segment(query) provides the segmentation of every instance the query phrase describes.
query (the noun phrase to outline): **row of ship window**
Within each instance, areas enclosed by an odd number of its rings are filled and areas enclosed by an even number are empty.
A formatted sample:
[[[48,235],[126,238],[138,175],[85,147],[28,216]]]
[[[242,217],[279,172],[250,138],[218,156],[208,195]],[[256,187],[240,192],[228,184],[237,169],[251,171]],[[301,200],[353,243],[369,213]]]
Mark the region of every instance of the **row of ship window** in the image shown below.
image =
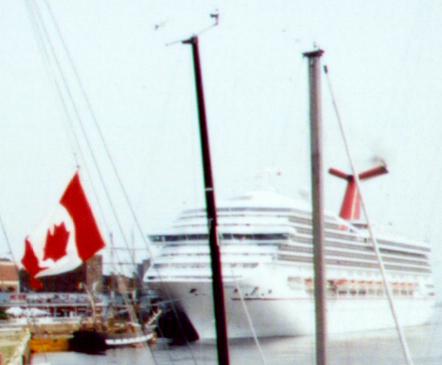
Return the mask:
[[[327,232],[326,235],[327,238],[334,238],[357,242],[362,242],[371,244],[371,240],[367,238],[361,237],[354,234],[350,235],[343,232]],[[376,243],[404,249],[410,249],[425,252],[429,252],[431,251],[429,247],[425,247],[404,243],[400,243],[389,241],[383,239],[379,239]],[[296,227],[297,231],[304,234],[312,235],[312,227]]]
[[[224,233],[220,235],[222,240],[254,240],[258,241],[267,240],[285,240],[292,239],[303,243],[312,244],[311,238],[303,237],[296,237],[287,233],[273,233],[269,234],[265,233],[246,234],[238,233]],[[184,234],[180,235],[154,235],[149,238],[154,242],[169,242],[201,240],[208,240],[208,234]],[[380,240],[378,243],[401,248],[404,249],[412,249],[425,252],[429,252],[429,248],[423,247],[418,247],[409,245],[390,242]],[[359,237],[352,237],[349,239],[343,235],[332,233],[334,234],[327,234],[328,238],[345,238],[352,242],[367,243],[367,240]],[[327,240],[326,244],[342,248],[357,249],[358,246],[352,244],[339,243],[337,242]],[[399,253],[417,257],[425,257],[424,254],[409,252],[397,251],[385,248],[380,249],[384,252]],[[360,249],[363,249],[373,251],[372,246],[359,246]],[[304,229],[305,233],[311,233],[311,229]]]
[[[325,243],[326,245],[326,249],[332,248],[336,248],[347,249],[353,251],[361,252],[363,254],[374,254],[374,251],[372,247],[349,244],[342,243],[334,241],[328,241],[328,239]],[[310,250],[307,252],[312,252],[313,249],[311,244],[311,240],[302,239],[298,239],[296,243],[306,244],[309,246],[302,246],[291,244],[283,244],[279,245],[279,248],[289,251],[303,251]],[[380,252],[398,256],[407,257],[411,257],[426,260],[427,256],[423,254],[403,251],[393,250],[384,248],[380,248]]]
[[[154,269],[167,268],[191,268],[189,269],[196,268],[200,269],[203,268],[208,268],[209,266],[208,264],[204,263],[185,264],[183,263],[155,263],[153,266]],[[227,265],[232,268],[236,267],[247,268],[253,268],[257,266],[257,264],[255,263],[235,263]]]
[[[221,239],[226,240],[284,240],[289,239],[290,235],[286,233],[259,234],[235,234],[225,233],[220,235]],[[150,236],[150,239],[154,242],[171,242],[191,240],[208,240],[208,234],[184,234],[182,235],[162,235]]]
[[[327,248],[335,248],[348,249],[355,252],[341,252],[329,251],[331,255],[333,253],[344,257],[359,258],[364,259],[368,258],[367,255],[374,255],[372,248],[368,247],[351,245],[349,244],[339,243],[331,241],[332,242],[326,242]],[[380,252],[384,254],[388,254],[406,258],[414,258],[423,261],[415,261],[403,260],[399,258],[388,258],[387,261],[394,262],[410,263],[417,265],[422,265],[428,268],[428,264],[426,263],[427,257],[422,254],[408,252],[404,252],[381,248]],[[291,255],[291,252],[300,252],[313,253],[313,249],[310,245],[309,247],[297,245],[280,244],[278,248],[282,251],[287,251],[287,254]],[[311,243],[311,240],[299,239],[300,243]],[[370,259],[374,259],[371,256]]]
[[[346,258],[351,258],[364,260],[371,261],[375,261],[376,257],[373,252],[349,252],[339,251],[333,250],[326,248],[325,252],[326,256],[332,256]],[[429,267],[429,264],[420,257],[418,257],[419,261],[418,260],[414,260],[408,256],[397,255],[403,257],[383,257],[384,262],[399,263],[414,265],[422,267]],[[290,249],[286,249],[289,247],[284,247],[284,254],[289,255],[293,255],[299,252],[302,253],[313,254],[313,248],[309,247],[291,247]],[[383,251],[380,252],[384,253]]]
[[[343,289],[337,290],[329,289],[326,293],[332,296],[384,296],[385,294],[384,290],[380,289],[377,290],[373,289],[358,289],[360,290],[352,289]],[[392,291],[394,296],[413,296],[415,291],[411,290],[397,290],[395,289]],[[307,289],[307,292],[313,296],[313,289]]]
[[[326,291],[328,295],[335,296],[385,296],[384,284],[380,281],[355,281],[342,279],[340,280],[327,280],[327,284]],[[418,286],[416,283],[393,282],[394,283],[390,283],[393,295],[398,296],[413,296]],[[308,293],[313,295],[314,289],[314,283],[312,279],[306,279],[304,282],[304,286]],[[299,280],[289,280],[289,282],[301,283]]]
[[[372,263],[352,261],[351,260],[333,259],[326,258],[326,264],[331,265],[341,266],[348,267],[358,267],[363,268],[378,269],[379,267],[378,263],[374,262]],[[428,273],[432,273],[428,265],[429,264],[421,264],[422,268],[413,267],[407,266],[401,266],[385,264],[385,268],[397,271]],[[296,256],[292,254],[278,254],[278,260],[287,262],[293,262],[312,263],[312,257]]]

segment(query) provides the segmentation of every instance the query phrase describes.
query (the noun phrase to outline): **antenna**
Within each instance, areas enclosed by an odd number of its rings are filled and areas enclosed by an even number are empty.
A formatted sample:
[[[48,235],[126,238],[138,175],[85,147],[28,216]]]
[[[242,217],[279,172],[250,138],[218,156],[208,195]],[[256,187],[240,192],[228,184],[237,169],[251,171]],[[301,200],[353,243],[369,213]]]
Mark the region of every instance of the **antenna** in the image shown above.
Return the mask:
[[[193,34],[191,37],[186,37],[184,40],[182,39],[166,43],[166,46],[171,46],[179,43],[190,44],[189,40],[196,38],[206,32],[213,28],[218,26],[219,25],[219,21],[220,15],[218,10],[217,8],[214,12],[209,14],[209,16],[214,22],[210,25]]]

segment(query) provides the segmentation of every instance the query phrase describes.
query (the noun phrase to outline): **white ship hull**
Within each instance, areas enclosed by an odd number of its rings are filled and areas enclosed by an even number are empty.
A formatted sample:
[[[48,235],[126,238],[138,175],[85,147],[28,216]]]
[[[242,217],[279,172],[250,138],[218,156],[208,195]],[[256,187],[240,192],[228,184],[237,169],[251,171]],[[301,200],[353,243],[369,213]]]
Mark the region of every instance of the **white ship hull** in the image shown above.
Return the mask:
[[[303,283],[299,286],[287,284],[293,268],[269,263],[249,271],[248,275],[239,281],[225,280],[224,285],[229,338],[253,337],[252,327],[258,337],[310,335],[314,333],[314,297],[308,294]],[[327,304],[328,333],[339,333],[394,328],[394,322],[386,296],[350,296],[329,296]],[[170,280],[162,283],[161,287],[166,290],[171,297],[178,299],[179,304],[189,318],[199,335],[200,339],[215,339],[215,325],[213,308],[212,285],[210,281],[198,281]],[[397,297],[395,303],[401,326],[414,326],[424,324],[430,320],[435,302],[434,297],[423,296]],[[339,270],[330,270],[332,275],[339,274]]]
[[[290,296],[284,297],[248,298],[241,299],[228,294],[232,287],[229,283],[225,289],[226,310],[228,322],[228,338],[237,338],[252,337],[253,333],[245,311],[245,304],[253,325],[253,329],[258,337],[289,336],[310,335],[314,333],[314,302],[312,298]],[[327,304],[327,311],[328,329],[330,333],[339,333],[394,328],[394,323],[387,299],[383,298],[330,298]],[[200,339],[215,339],[215,330],[212,295],[210,282],[169,282],[164,284],[173,298],[180,298],[179,303],[189,318],[199,335]],[[417,299],[413,298],[407,299],[396,299],[397,312],[402,326],[413,326],[425,324],[431,317],[435,300],[427,298]],[[188,295],[191,289],[196,289],[199,295]]]

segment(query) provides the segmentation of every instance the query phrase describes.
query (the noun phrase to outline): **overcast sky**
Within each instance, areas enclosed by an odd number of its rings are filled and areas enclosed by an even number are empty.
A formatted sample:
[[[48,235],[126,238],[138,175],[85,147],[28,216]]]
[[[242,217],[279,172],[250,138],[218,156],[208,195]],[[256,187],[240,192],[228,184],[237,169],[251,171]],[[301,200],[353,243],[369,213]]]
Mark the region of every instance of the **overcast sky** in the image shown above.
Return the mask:
[[[0,98],[1,102],[0,185],[0,213],[17,258],[21,258],[24,238],[42,221],[59,199],[76,166],[74,154],[81,166],[83,180],[103,231],[113,230],[117,243],[123,240],[100,182],[82,130],[86,133],[127,237],[141,247],[141,240],[107,157],[88,107],[89,101],[144,232],[157,232],[168,226],[182,209],[203,204],[203,192],[191,54],[189,46],[168,43],[188,37],[212,24],[211,12],[219,11],[219,26],[201,35],[200,39],[217,197],[221,199],[266,185],[291,197],[305,196],[309,189],[307,65],[301,54],[317,45],[326,51],[323,62],[328,65],[339,108],[348,132],[356,164],[361,170],[371,167],[379,157],[387,161],[391,174],[366,183],[364,189],[372,220],[406,236],[430,241],[434,251],[434,263],[439,266],[442,257],[441,198],[441,115],[442,5],[436,1],[364,1],[140,1],[31,1],[3,0],[0,4]],[[323,110],[326,165],[349,170],[325,81],[323,87]],[[338,213],[344,189],[343,182],[327,176],[326,207]],[[69,61],[69,56],[73,61],[87,96],[86,102]],[[5,257],[8,250],[3,236],[0,240],[0,254]],[[67,113],[56,90],[62,87]],[[54,50],[56,58],[43,52],[42,38],[49,53]],[[62,75],[55,70],[57,63],[63,69]],[[57,26],[63,38],[58,37]]]

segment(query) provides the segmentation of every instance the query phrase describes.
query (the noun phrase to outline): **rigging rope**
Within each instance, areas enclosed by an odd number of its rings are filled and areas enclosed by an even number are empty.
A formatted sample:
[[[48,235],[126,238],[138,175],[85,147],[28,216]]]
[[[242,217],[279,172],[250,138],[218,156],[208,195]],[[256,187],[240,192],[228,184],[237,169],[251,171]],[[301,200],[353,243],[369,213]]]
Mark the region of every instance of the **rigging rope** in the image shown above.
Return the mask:
[[[25,5],[27,9],[27,14],[34,32],[33,32],[37,45],[40,49],[44,63],[48,79],[53,81],[54,85],[59,96],[63,112],[66,116],[68,121],[68,126],[72,129],[72,119],[68,110],[67,103],[65,98],[61,90],[61,88],[56,76],[56,71],[50,70],[54,68],[51,63],[49,54],[44,39],[42,32],[41,26],[38,21],[36,14],[36,10],[33,9],[32,0],[24,0]],[[78,140],[76,137],[75,133],[71,133],[74,137],[75,143],[72,142],[71,134],[67,133],[66,129],[64,129],[66,133],[69,142],[72,153],[73,158],[76,166],[79,166],[79,162],[75,152],[74,144],[78,146],[79,144]]]
[[[52,79],[54,85],[67,120],[67,125],[75,142],[73,145],[68,133],[68,139],[71,144],[72,154],[78,170],[80,166],[76,152],[77,149],[89,179],[92,190],[96,200],[102,221],[107,230],[111,230],[100,200],[86,159],[82,151],[80,142],[74,127],[74,122],[68,108],[68,103],[64,92],[57,75],[57,70],[60,75],[64,89],[68,96],[72,107],[76,110],[75,102],[69,89],[69,86],[65,77],[60,63],[55,51],[55,48],[51,41],[50,37],[37,4],[29,0],[25,0],[25,4],[28,11],[28,15],[35,35],[37,43],[42,53],[48,77]],[[123,275],[124,271],[113,266],[113,271]],[[51,61],[51,55],[56,65],[54,66]],[[126,296],[123,296],[124,301],[127,302]],[[79,113],[76,113],[77,118],[80,118]],[[120,259],[116,253],[117,259]]]
[[[54,71],[58,71],[61,78],[63,88],[70,102],[86,143],[106,195],[110,206],[126,246],[129,247],[122,225],[110,196],[108,188],[104,181],[103,175],[100,168],[96,157],[85,129],[76,103],[70,88],[54,46],[52,42],[38,5],[34,2],[35,6],[33,10],[32,5],[26,3],[27,8],[31,19],[31,23],[37,35],[37,40],[45,57],[47,68],[50,69],[50,54],[54,61],[56,66]],[[67,105],[63,91],[54,73],[54,82],[65,112],[68,118],[71,132],[74,137],[77,147],[84,160],[85,160],[81,150],[79,141],[74,129],[72,119],[68,111]],[[126,294],[122,293],[123,299],[129,309],[130,302]],[[102,213],[104,212],[94,188],[93,189],[96,199]],[[102,214],[105,225],[109,229],[104,213]],[[133,319],[137,318],[132,308],[131,315]],[[50,52],[49,54],[45,44],[48,45]],[[132,266],[135,267],[135,261]],[[75,152],[73,152],[75,158]]]
[[[413,365],[413,363],[407,342],[400,324],[392,294],[391,288],[388,281],[385,267],[374,231],[368,214],[368,210],[360,186],[360,179],[353,160],[349,144],[341,117],[339,111],[329,75],[327,66],[324,66],[324,71],[335,114],[343,141],[346,153],[355,182],[360,199],[362,209],[367,222],[368,231],[379,266],[389,305],[396,327],[403,352],[404,357],[408,365]]]
[[[68,103],[56,74],[57,74],[57,69],[52,64],[50,60],[51,58],[46,45],[52,41],[47,37],[47,33],[43,32],[42,28],[44,24],[37,8],[33,9],[32,0],[25,0],[25,4],[27,8],[32,28],[33,28],[37,43],[44,57],[45,65],[48,77],[52,80],[62,106],[62,109],[67,119],[66,123],[74,139],[74,143],[73,145],[68,133],[68,139],[71,144],[71,150],[77,169],[80,168],[80,164],[77,155],[76,151],[78,151],[80,159],[83,163],[84,168],[89,178],[90,184],[97,203],[101,218],[107,230],[109,230],[109,225],[104,214],[104,210],[98,197],[97,189],[93,181],[91,172],[81,148],[80,142],[74,127],[74,122],[70,113],[69,112]],[[53,55],[54,48],[52,45],[51,50]]]
[[[37,4],[35,4],[35,13],[43,31],[44,38],[49,46],[50,52],[61,78],[63,88],[69,99],[73,109],[75,117],[80,127],[80,130],[84,139],[89,153],[91,157],[98,176],[112,213],[116,222],[124,243],[129,250],[129,245],[128,240],[122,225],[121,221],[114,204],[108,187],[106,183],[96,155],[92,147],[92,144],[85,127],[79,110],[77,104],[73,95],[66,76],[63,71],[63,68],[50,37],[49,33]],[[98,203],[101,200],[97,199]]]
[[[112,212],[125,245],[128,251],[130,251],[128,240],[125,233],[115,207],[112,201],[109,190],[106,184],[96,156],[92,148],[92,145],[85,128],[84,124],[72,93],[70,89],[68,80],[64,74],[63,69],[56,53],[55,48],[50,39],[49,33],[45,25],[41,14],[37,4],[35,4],[37,9],[34,13],[39,20],[42,28],[44,37],[47,41],[57,68],[60,75],[63,87],[72,105],[73,110],[83,136],[85,140],[88,151],[91,157]],[[68,49],[61,32],[57,21],[48,2],[44,1],[46,5],[51,18],[66,55],[90,114],[95,125],[113,170],[135,223],[145,245],[145,247],[151,257],[154,256],[152,252],[142,230],[140,222],[136,214],[120,175],[111,154],[90,102],[72,57]],[[60,86],[58,89],[60,95],[64,95]],[[196,362],[192,349],[190,349],[194,362]],[[80,152],[81,152],[80,144],[76,141]],[[176,315],[176,309],[172,305],[174,314]],[[134,259],[133,255],[130,255],[130,259]],[[178,328],[182,328],[180,322]],[[97,198],[97,202],[100,202],[96,193]],[[127,304],[127,297],[124,298]],[[187,345],[188,343],[187,338],[185,338]],[[135,266],[135,261],[132,265]]]
[[[67,119],[67,124],[74,139],[75,144],[88,176],[92,190],[96,200],[102,220],[106,230],[110,231],[110,226],[108,222],[95,185],[93,181],[92,176],[85,157],[82,151],[80,142],[74,127],[74,122],[69,112],[67,100],[59,81],[56,76],[58,71],[62,78],[64,88],[68,94],[70,102],[73,108],[76,108],[75,101],[69,91],[69,86],[65,77],[64,77],[62,68],[50,38],[42,16],[37,4],[34,2],[34,10],[32,7],[32,0],[26,3],[30,20],[36,35],[37,41],[44,56],[46,68],[47,68],[48,76],[52,76],[53,81]],[[124,270],[113,264],[113,271],[116,273],[124,274]],[[72,153],[78,169],[79,163],[76,157],[75,147],[71,145]],[[56,66],[52,65],[51,60],[51,56],[56,61]],[[76,113],[77,119],[80,118],[79,113]],[[117,252],[117,260],[120,259]],[[46,45],[49,45],[49,52]]]
[[[67,101],[59,81],[56,76],[57,70],[52,64],[50,55],[46,44],[51,42],[50,38],[43,36],[48,34],[44,33],[42,29],[44,26],[41,15],[37,13],[38,9],[37,8],[33,9],[32,0],[25,0],[25,4],[27,8],[32,28],[33,28],[37,43],[44,57],[45,65],[48,76],[52,80],[62,106],[63,111],[67,119],[67,126],[68,126],[75,143],[73,145],[68,133],[68,140],[70,141],[72,154],[78,170],[80,167],[76,151],[77,150],[83,163],[84,168],[89,179],[93,194],[97,203],[101,218],[106,230],[110,231],[110,226],[107,221],[102,204],[98,196],[97,190],[93,182],[92,175],[88,166],[87,161],[82,151],[78,136],[74,127],[74,122],[69,112]],[[51,48],[52,52],[51,53],[55,58],[53,45]],[[61,72],[61,68],[57,71]]]
[[[0,216],[0,226],[8,248],[10,256],[11,256],[12,260],[16,266],[18,271],[18,262],[15,257],[14,252],[13,253],[11,242],[7,233],[6,226],[5,228],[4,222],[1,215]]]
[[[231,268],[231,274],[234,279],[235,285],[242,305],[244,312],[246,316],[249,327],[252,333],[253,338],[256,346],[259,352],[263,364],[266,365],[267,363],[265,356],[255,329],[254,326],[253,321],[251,317],[244,299],[244,297],[238,281],[235,276],[233,268]]]
[[[69,50],[62,34],[56,18],[53,13],[50,5],[47,0],[44,1],[49,13],[68,60],[83,97],[92,120],[95,126],[103,146],[106,154],[124,197],[133,218],[138,231],[148,252],[151,257],[153,256],[152,252],[146,239],[139,220],[122,179],[109,148],[93,108],[77,69],[70,51]],[[126,238],[123,240],[127,241]]]

